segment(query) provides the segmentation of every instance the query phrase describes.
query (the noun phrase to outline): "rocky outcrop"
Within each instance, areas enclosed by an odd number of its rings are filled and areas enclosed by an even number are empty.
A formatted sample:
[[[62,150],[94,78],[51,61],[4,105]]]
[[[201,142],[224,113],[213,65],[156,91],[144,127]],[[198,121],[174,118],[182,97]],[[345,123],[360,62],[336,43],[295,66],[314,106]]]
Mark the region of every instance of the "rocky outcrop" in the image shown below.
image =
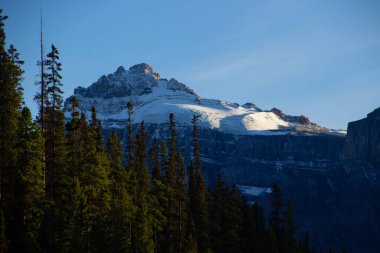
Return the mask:
[[[346,141],[344,149],[343,160],[351,160],[364,161],[369,163],[376,168],[380,169],[380,108],[378,108],[367,115],[367,117],[363,119],[349,123]]]
[[[272,108],[271,111],[281,118],[293,123],[296,123],[304,125],[310,125],[314,124],[315,125],[314,123],[310,122],[309,118],[308,118],[305,116],[304,115],[296,116],[287,115],[280,110],[276,108]]]
[[[127,72],[122,66],[118,67],[116,71],[112,74],[102,76],[94,83],[87,89],[83,88],[75,89],[74,94],[76,94],[91,98],[103,98],[110,99],[116,97],[139,96],[151,93],[152,91],[152,87],[157,87],[157,79],[159,79],[159,75],[154,73],[152,68],[147,64],[143,63],[132,66]]]

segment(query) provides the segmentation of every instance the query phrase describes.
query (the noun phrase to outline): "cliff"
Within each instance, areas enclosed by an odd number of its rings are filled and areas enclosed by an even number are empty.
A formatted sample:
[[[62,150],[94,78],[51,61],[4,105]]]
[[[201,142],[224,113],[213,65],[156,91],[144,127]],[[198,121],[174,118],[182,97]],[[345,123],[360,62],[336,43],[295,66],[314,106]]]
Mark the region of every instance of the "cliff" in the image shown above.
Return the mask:
[[[378,108],[367,115],[367,117],[363,119],[356,121],[348,123],[348,131],[345,145],[344,150],[343,159],[350,160],[365,161],[369,163],[373,166],[380,169],[380,108]]]

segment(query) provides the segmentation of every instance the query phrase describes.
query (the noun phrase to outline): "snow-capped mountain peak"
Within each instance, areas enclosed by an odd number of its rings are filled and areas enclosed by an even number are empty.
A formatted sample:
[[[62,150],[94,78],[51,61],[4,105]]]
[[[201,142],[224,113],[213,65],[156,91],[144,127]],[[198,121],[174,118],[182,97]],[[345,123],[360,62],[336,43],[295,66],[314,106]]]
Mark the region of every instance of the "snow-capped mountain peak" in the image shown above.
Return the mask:
[[[323,132],[327,133],[331,131],[312,123],[304,116],[290,116],[275,108],[270,111],[263,111],[252,103],[246,103],[242,105],[213,99],[202,99],[189,87],[173,78],[164,80],[159,74],[154,72],[152,67],[145,63],[132,66],[127,70],[121,65],[114,73],[102,76],[87,88],[79,87],[75,89],[74,93],[80,104],[82,110],[89,114],[93,105],[96,109],[99,117],[103,122],[104,127],[113,128],[125,128],[128,115],[127,103],[131,102],[134,106],[134,118],[136,123],[143,120],[147,123],[161,124],[167,123],[170,112],[174,114],[179,125],[190,125],[194,113],[200,116],[199,123],[201,127],[217,129],[226,132],[236,134],[287,134],[291,132],[318,133]],[[70,119],[70,115],[67,109],[69,105],[69,98],[65,104],[65,116]]]

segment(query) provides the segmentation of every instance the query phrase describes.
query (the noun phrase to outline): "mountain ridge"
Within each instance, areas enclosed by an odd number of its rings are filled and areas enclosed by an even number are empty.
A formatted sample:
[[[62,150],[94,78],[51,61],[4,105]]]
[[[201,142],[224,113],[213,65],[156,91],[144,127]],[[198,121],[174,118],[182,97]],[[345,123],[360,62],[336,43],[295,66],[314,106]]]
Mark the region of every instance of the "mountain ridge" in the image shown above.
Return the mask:
[[[162,124],[167,122],[170,113],[174,113],[179,125],[191,125],[191,119],[194,114],[200,115],[200,127],[215,129],[228,133],[238,134],[261,135],[306,134],[343,134],[345,133],[326,128],[313,123],[305,116],[294,116],[288,115],[276,108],[269,110],[262,110],[250,101],[242,105],[216,99],[208,99],[202,98],[191,88],[173,78],[169,79],[161,78],[160,74],[154,72],[153,68],[145,63],[134,65],[127,70],[121,65],[114,73],[102,76],[95,82],[86,88],[80,86],[74,90],[74,95],[78,100],[83,111],[89,114],[93,105],[97,110],[98,116],[106,128],[124,128],[126,125],[128,101],[134,104],[134,118],[136,122],[144,121],[147,123]],[[66,117],[71,118],[68,109],[70,98],[66,100],[64,109]]]

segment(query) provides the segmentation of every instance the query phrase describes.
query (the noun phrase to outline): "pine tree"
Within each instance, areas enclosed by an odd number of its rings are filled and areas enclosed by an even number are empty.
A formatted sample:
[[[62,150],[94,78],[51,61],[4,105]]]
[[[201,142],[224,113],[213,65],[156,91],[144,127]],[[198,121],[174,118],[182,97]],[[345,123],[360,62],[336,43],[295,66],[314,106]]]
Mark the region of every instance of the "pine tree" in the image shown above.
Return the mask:
[[[88,222],[86,231],[88,231],[86,237],[87,250],[104,251],[109,247],[109,233],[106,226],[108,215],[110,208],[110,184],[109,177],[110,169],[109,161],[103,147],[99,145],[103,142],[102,138],[98,139],[98,132],[101,127],[96,119],[96,111],[93,110],[91,118],[92,118],[91,125],[88,125],[84,114],[82,114],[80,122],[81,148],[82,157],[80,166],[81,170],[78,177],[83,193],[86,198],[86,211],[87,209],[86,218]]]
[[[241,196],[236,187],[230,188],[227,182],[218,175],[216,183],[216,187],[214,191],[210,192],[211,197],[209,210],[210,216],[210,226],[209,226],[211,246],[213,252],[243,252],[242,231],[243,223],[242,200]]]
[[[78,175],[81,156],[80,151],[80,121],[78,107],[79,107],[79,103],[75,96],[74,96],[69,99],[71,107],[68,109],[71,113],[71,120],[66,125],[66,130],[67,134],[66,136],[68,148],[68,159],[70,174],[73,179]]]
[[[161,172],[161,166],[165,161],[166,155],[160,156],[163,152],[165,154],[166,150],[160,152],[160,147],[156,138],[154,137],[152,147],[149,153],[150,159],[150,167],[152,168],[151,179],[151,185],[152,189],[151,192],[152,204],[151,208],[152,218],[153,232],[154,248],[154,252],[160,252],[160,251],[164,236],[161,232],[162,232],[167,221],[164,215],[164,208],[167,204],[166,189]],[[166,149],[165,145],[163,148]],[[161,161],[159,160],[164,159]]]
[[[12,236],[16,233],[17,228],[12,226],[12,216],[14,207],[11,203],[14,196],[14,180],[17,175],[15,167],[16,159],[16,151],[15,147],[17,140],[17,132],[16,132],[22,97],[22,90],[20,84],[23,72],[21,68],[22,63],[16,50],[12,45],[7,53],[5,48],[6,36],[4,29],[5,21],[8,17],[2,15],[2,11],[0,8],[0,211],[2,214],[4,222],[1,223],[1,238],[0,251],[5,251],[8,239],[13,240]]]
[[[85,174],[82,166],[85,164],[86,145],[88,140],[87,135],[82,134],[87,132],[88,126],[86,117],[84,112],[82,112],[79,119],[77,108],[79,104],[75,98],[70,98],[71,106],[70,111],[72,115],[71,121],[66,124],[68,153],[68,161],[69,189],[69,196],[67,205],[69,208],[66,218],[66,226],[64,229],[62,237],[62,247],[64,251],[73,252],[84,252],[90,249],[89,237],[90,222],[88,213],[89,213],[87,198],[82,184]]]
[[[165,245],[165,250],[170,253],[175,252],[175,241],[174,237],[175,229],[175,214],[176,216],[175,209],[176,201],[175,197],[176,179],[176,171],[177,161],[176,156],[177,152],[176,147],[176,142],[177,134],[175,128],[174,114],[170,114],[170,130],[169,149],[169,153],[167,162],[165,170],[165,184],[167,188],[167,197],[168,201],[167,206],[165,209],[165,215],[168,220],[167,225],[165,229],[166,236]]]
[[[160,159],[160,165],[161,175],[166,175],[167,171],[168,159],[168,155],[166,143],[163,141],[161,141],[160,144],[160,151],[159,155]]]
[[[110,175],[111,187],[111,211],[110,215],[111,245],[111,252],[127,252],[131,251],[131,240],[129,226],[129,222],[132,218],[133,208],[131,205],[131,197],[128,193],[127,182],[127,172],[122,166],[122,151],[120,141],[118,135],[114,132],[113,132],[107,143],[108,150],[107,151],[108,158],[110,162],[111,171]]]
[[[32,121],[30,112],[28,108],[24,107],[19,118],[17,152],[17,176],[15,179],[15,186],[18,190],[15,193],[15,202],[14,204],[17,209],[12,215],[15,216],[14,225],[20,228],[12,243],[12,250],[21,252],[39,252],[39,233],[44,211],[45,201],[44,202],[45,193],[43,176],[44,166],[44,144],[42,136],[37,124]]]
[[[40,81],[36,82],[36,85],[39,86],[39,93],[38,91],[34,98],[39,106],[39,111],[38,120],[43,134],[44,132],[44,128],[45,116],[44,118],[45,110],[45,106],[47,98],[46,96],[47,90],[45,79],[46,78],[45,67],[44,49],[43,42],[43,29],[42,14],[41,12],[40,27],[40,59],[37,63],[37,65],[40,69]]]
[[[45,64],[47,68],[46,78],[47,96],[47,100],[46,102],[50,108],[50,112],[51,116],[49,120],[53,122],[57,113],[62,107],[63,100],[62,96],[63,92],[61,89],[62,85],[62,77],[60,73],[62,70],[62,65],[59,61],[59,53],[57,48],[52,44],[51,50],[47,55],[47,59],[45,60]]]
[[[242,243],[241,239],[242,237],[241,230],[243,222],[243,216],[241,208],[242,202],[243,201],[240,193],[235,185],[233,185],[228,195],[228,201],[226,205],[225,215],[224,216],[224,220],[222,223],[222,241],[224,242],[223,249],[227,252],[242,252]]]
[[[296,232],[297,230],[293,217],[293,209],[292,204],[289,200],[286,210],[285,214],[284,227],[284,243],[283,248],[284,248],[283,252],[289,252],[287,253],[296,252],[300,250],[298,243]]]
[[[195,208],[195,202],[196,184],[196,180],[194,170],[194,165],[193,161],[190,161],[190,165],[188,167],[188,197],[189,201],[188,212],[188,223],[189,229],[188,227],[189,239],[189,244],[193,244],[197,249],[197,233],[194,221],[195,210],[192,208]]]
[[[132,207],[129,221],[128,222],[129,240],[132,244],[134,237],[134,223],[136,219],[137,209],[137,175],[136,171],[134,167],[134,154],[136,150],[134,137],[133,136],[133,107],[132,103],[128,102],[127,104],[128,112],[128,125],[127,134],[128,136],[126,145],[127,161],[125,168],[127,175],[126,186],[127,184],[127,191],[130,197],[129,202],[130,200],[130,206]],[[133,251],[134,245],[131,245]]]
[[[101,121],[97,119],[97,116],[96,109],[93,105],[92,109],[91,118],[90,128],[94,135],[94,139],[95,137],[97,151],[102,152],[104,151],[103,138],[102,132],[102,128]]]
[[[264,216],[264,210],[256,203],[254,203],[251,208],[252,215],[253,221],[253,228],[255,231],[253,238],[249,238],[253,244],[252,249],[257,252],[264,251],[264,247],[263,243],[265,235]]]
[[[187,192],[185,179],[186,173],[185,165],[184,161],[180,152],[178,151],[176,156],[177,158],[177,179],[176,186],[177,184],[176,193],[176,198],[178,202],[177,210],[178,228],[176,235],[178,243],[178,247],[179,251],[177,252],[185,252],[188,244],[187,239],[188,234],[189,236],[190,225],[189,220],[189,201]]]
[[[268,235],[270,240],[276,240],[277,249],[280,253],[285,248],[284,243],[285,245],[284,227],[282,215],[282,205],[281,190],[278,184],[274,183],[272,187],[272,192],[270,197],[271,207],[271,211],[269,219],[270,232]],[[274,238],[271,237],[273,232]]]
[[[15,45],[11,44],[8,50],[8,55],[11,62],[10,70],[11,76],[12,81],[16,83],[16,93],[21,101],[22,101],[22,96],[23,88],[21,87],[22,75],[25,72],[22,70],[22,66],[24,63],[24,61],[20,60],[20,55],[17,50],[14,46]]]
[[[70,205],[71,211],[67,218],[67,223],[65,229],[63,233],[63,241],[62,251],[64,252],[79,253],[88,251],[88,237],[88,231],[86,231],[88,222],[87,211],[87,201],[86,197],[83,192],[78,177],[74,176],[72,183],[72,195],[70,201]]]
[[[144,122],[141,122],[139,131],[136,137],[136,150],[134,168],[136,170],[137,186],[137,212],[136,216],[134,236],[133,241],[134,251],[139,252],[154,252],[153,232],[151,226],[152,222],[152,218],[149,210],[151,205],[150,190],[150,180],[148,170],[146,163],[146,138],[145,127]]]
[[[154,138],[152,142],[152,146],[149,152],[149,157],[151,170],[152,184],[154,179],[160,180],[161,178],[160,158],[160,148],[158,144],[158,142],[156,138]]]
[[[61,69],[61,63],[59,63],[59,54],[56,47],[52,44],[51,51],[47,56],[45,64],[47,68],[46,78],[47,96],[45,116],[45,124],[46,130],[44,133],[45,137],[46,177],[46,198],[50,205],[45,211],[44,226],[44,239],[43,246],[45,250],[50,252],[55,251],[59,248],[62,243],[62,233],[65,227],[65,218],[69,209],[68,204],[70,196],[70,180],[67,169],[67,155],[66,142],[64,134],[65,129],[64,124],[64,116],[61,110],[63,101],[62,95],[63,93],[61,89],[62,83],[61,81],[62,77],[60,73]]]
[[[199,252],[206,252],[209,250],[208,225],[208,219],[209,221],[206,199],[206,189],[204,179],[201,170],[201,161],[200,152],[199,137],[197,121],[197,117],[198,116],[194,115],[193,120],[193,137],[194,159],[194,183],[195,187],[194,192],[190,194],[191,199],[190,199],[192,215],[195,224],[197,237],[197,243]]]
[[[276,183],[272,185],[272,189],[271,198],[270,197],[272,209],[271,211],[269,223],[271,226],[277,235],[282,228],[283,223],[281,215],[282,207],[281,190],[278,184]]]
[[[81,138],[82,138],[80,129],[82,124],[81,120],[85,120],[85,118],[80,119],[79,110],[78,112],[79,103],[74,96],[69,99],[70,105],[69,111],[71,114],[71,120],[66,125],[66,140],[68,153],[67,156],[69,183],[71,187],[67,190],[70,192],[68,202],[67,204],[70,209],[66,215],[66,226],[64,229],[63,236],[64,246],[71,252],[80,252],[85,249],[86,241],[86,233],[84,228],[88,221],[86,218],[87,199],[82,190],[79,179],[81,171],[82,157],[81,148],[82,142]]]
[[[219,173],[216,179],[216,185],[213,191],[210,190],[209,213],[210,214],[209,219],[210,219],[209,234],[210,242],[213,252],[222,252],[222,240],[220,240],[222,231],[223,210],[226,204],[226,190],[227,186],[225,181],[224,181]],[[191,185],[195,184],[191,182],[196,180],[190,178],[195,177],[190,175],[193,174],[192,162],[189,167],[189,194],[191,193],[190,189],[194,188],[195,193],[195,185],[193,186]]]

